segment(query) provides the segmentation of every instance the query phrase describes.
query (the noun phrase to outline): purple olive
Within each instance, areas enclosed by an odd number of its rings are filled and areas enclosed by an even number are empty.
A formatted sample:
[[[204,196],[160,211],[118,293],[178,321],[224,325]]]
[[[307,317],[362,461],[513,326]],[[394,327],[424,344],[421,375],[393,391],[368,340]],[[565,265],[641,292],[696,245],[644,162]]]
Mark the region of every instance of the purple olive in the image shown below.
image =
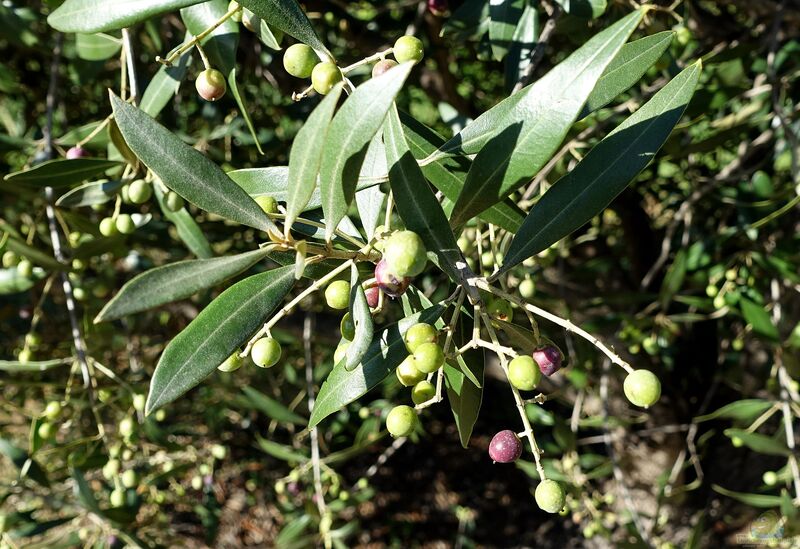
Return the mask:
[[[67,150],[66,155],[66,159],[76,159],[86,157],[90,155],[87,150],[79,146],[75,146]]]
[[[378,305],[380,293],[380,289],[377,287],[372,287],[365,290],[365,294],[368,305],[371,308],[376,308]]]
[[[533,358],[539,367],[540,371],[546,376],[550,376],[559,370],[562,364],[562,355],[560,351],[557,347],[551,345],[535,350],[533,353]]]
[[[407,277],[401,279],[388,272],[387,264],[385,260],[381,259],[376,266],[375,271],[375,276],[377,283],[379,289],[391,297],[397,297],[403,294],[407,289],[410,283],[411,279]]]
[[[497,433],[492,439],[489,446],[489,456],[494,462],[501,463],[510,463],[516,461],[521,456],[523,447],[519,437],[512,430],[504,430]]]

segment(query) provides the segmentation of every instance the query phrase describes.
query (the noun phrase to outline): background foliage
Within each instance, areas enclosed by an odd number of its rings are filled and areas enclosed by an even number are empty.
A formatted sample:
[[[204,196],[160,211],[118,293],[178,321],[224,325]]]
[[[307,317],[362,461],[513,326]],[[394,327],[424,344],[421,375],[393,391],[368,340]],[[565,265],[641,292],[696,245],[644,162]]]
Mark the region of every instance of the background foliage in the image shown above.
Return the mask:
[[[0,182],[2,247],[32,261],[31,274],[12,266],[0,270],[0,490],[2,543],[12,547],[97,545],[312,546],[328,531],[337,545],[570,546],[721,546],[735,543],[771,511],[783,517],[781,543],[798,534],[798,475],[792,472],[800,370],[800,258],[797,97],[799,9],[794,2],[686,1],[657,3],[631,38],[659,37],[667,45],[641,81],[606,105],[600,98],[592,114],[577,123],[529,188],[512,197],[525,210],[631,113],[699,58],[704,68],[690,105],[660,153],[607,210],[515,271],[514,285],[530,278],[535,284],[534,302],[604,337],[628,362],[658,373],[664,390],[660,403],[643,413],[622,399],[621,377],[590,344],[543,323],[568,357],[569,368],[546,382],[547,405],[526,407],[544,450],[547,474],[568,486],[568,511],[561,516],[541,514],[531,500],[537,474],[531,462],[491,467],[485,452],[492,434],[518,420],[502,372],[494,360],[487,363],[482,411],[465,450],[447,405],[430,407],[412,444],[389,439],[381,420],[403,389],[393,379],[329,418],[318,433],[323,475],[315,481],[310,467],[309,388],[316,390],[332,368],[339,318],[316,295],[272,332],[283,344],[283,361],[271,370],[247,367],[233,374],[216,372],[185,397],[145,419],[142,403],[162,349],[222,290],[215,290],[113,322],[92,323],[111,296],[137,273],[180,260],[253,251],[257,232],[191,206],[181,213],[163,213],[157,202],[120,206],[143,225],[132,234],[101,238],[96,224],[112,212],[121,183],[107,182],[67,198],[84,176],[54,178],[59,223],[68,226],[69,276],[75,288],[80,328],[92,366],[92,392],[85,389],[76,353],[40,185],[18,174]],[[588,39],[632,11],[629,1],[504,3],[452,2],[447,15],[435,15],[421,2],[302,2],[323,45],[346,63],[373,54],[409,31],[424,39],[426,55],[397,96],[397,107],[448,138],[507,96],[525,69],[534,46],[520,37],[547,39],[533,77],[540,77]],[[155,60],[218,17],[174,11],[131,28],[139,85],[160,80],[178,92],[164,104],[144,93],[141,107],[225,170],[288,165],[291,143],[319,100],[291,100],[303,86],[282,69],[279,31],[255,34],[237,26],[237,41],[216,43],[235,52],[235,62],[214,63],[239,90],[214,104],[199,100],[192,84],[201,60],[186,54],[171,70],[173,85]],[[52,124],[57,157],[112,113],[107,90],[119,90],[123,35],[113,29],[98,35],[58,34],[45,20],[59,2],[1,2],[0,8],[0,172],[12,175],[45,160],[48,82],[54,69],[58,72]],[[99,158],[128,159],[131,153],[115,125],[90,140],[86,170],[97,174]],[[106,469],[110,455],[138,474],[121,506],[108,501],[120,476]],[[446,290],[441,273],[428,272],[416,284],[431,297]],[[62,402],[52,438],[40,435],[45,406]],[[582,165],[599,170],[613,157],[603,155]],[[322,490],[330,514],[321,516],[315,492]],[[401,317],[399,304],[382,321]],[[209,48],[211,58],[229,55]]]

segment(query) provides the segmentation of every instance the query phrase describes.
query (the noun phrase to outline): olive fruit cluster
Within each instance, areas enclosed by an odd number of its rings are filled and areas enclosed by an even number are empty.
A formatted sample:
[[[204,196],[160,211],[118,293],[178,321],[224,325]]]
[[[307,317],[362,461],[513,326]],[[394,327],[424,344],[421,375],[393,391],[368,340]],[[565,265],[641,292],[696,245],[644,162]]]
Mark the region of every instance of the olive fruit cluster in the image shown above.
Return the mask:
[[[531,356],[525,355],[517,356],[508,363],[508,379],[512,386],[519,390],[529,391],[535,389],[541,380],[542,375],[551,376],[561,368],[563,357],[561,351],[554,345],[545,345],[535,350]]]
[[[388,237],[382,244],[383,256],[376,266],[374,274],[378,288],[390,297],[397,297],[403,294],[410,284],[412,278],[422,273],[427,261],[427,250],[421,238],[413,231],[404,230],[395,232]]]
[[[407,35],[398,38],[393,47],[393,53],[396,60],[388,59],[382,59],[373,66],[372,73],[372,78],[377,77],[387,72],[394,67],[401,63],[410,61],[416,63],[420,62],[424,55],[424,50],[422,42],[414,36]]]
[[[33,273],[33,263],[26,258],[18,256],[16,252],[9,250],[4,252],[2,258],[2,266],[8,269],[15,268],[19,276],[26,278],[30,277]]]
[[[283,63],[285,70],[294,77],[305,79],[311,77],[313,90],[324,96],[331,91],[336,84],[342,81],[344,77],[339,67],[333,61],[320,61],[319,57],[311,47],[302,43],[298,43],[287,48],[284,54]]]

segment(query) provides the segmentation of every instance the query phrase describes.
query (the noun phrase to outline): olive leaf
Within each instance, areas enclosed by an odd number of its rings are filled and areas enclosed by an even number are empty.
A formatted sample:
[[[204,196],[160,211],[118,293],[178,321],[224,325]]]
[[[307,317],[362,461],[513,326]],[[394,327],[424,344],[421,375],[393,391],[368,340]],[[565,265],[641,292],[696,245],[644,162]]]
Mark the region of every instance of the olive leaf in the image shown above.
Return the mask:
[[[199,383],[223,362],[251,336],[277,307],[294,285],[294,266],[290,265],[251,276],[227,289],[206,307],[188,326],[169,343],[160,358],[153,375],[145,409],[146,414],[176,399]]]
[[[142,111],[155,118],[177,93],[181,83],[185,77],[192,60],[192,55],[188,51],[170,66],[161,65],[143,93],[139,106]],[[188,33],[184,43],[189,39]]]
[[[58,31],[72,33],[90,33],[101,32],[128,27],[157,15],[203,2],[204,0],[67,0],[47,17],[48,24]]]
[[[242,0],[238,3],[251,11],[270,25],[280,30],[313,48],[322,59],[332,59],[332,55],[315,32],[308,18],[299,5],[295,0]]]
[[[102,175],[110,169],[121,165],[119,161],[95,158],[79,158],[77,159],[56,159],[39,164],[29,169],[8,174],[3,178],[6,182],[33,187],[44,187],[63,188]]]
[[[368,350],[374,335],[374,327],[370,308],[366,298],[365,291],[360,282],[358,268],[353,264],[351,279],[349,313],[355,328],[355,334],[353,339],[347,347],[345,362],[345,369],[351,371],[359,364]]]

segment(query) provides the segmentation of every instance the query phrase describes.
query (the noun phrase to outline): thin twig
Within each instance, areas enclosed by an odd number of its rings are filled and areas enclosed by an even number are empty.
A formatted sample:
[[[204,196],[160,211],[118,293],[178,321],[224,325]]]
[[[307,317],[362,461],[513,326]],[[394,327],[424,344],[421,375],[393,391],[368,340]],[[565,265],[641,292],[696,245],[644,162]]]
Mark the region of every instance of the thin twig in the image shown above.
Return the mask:
[[[123,47],[125,51],[130,92],[130,101],[135,105],[137,105],[139,100],[139,87],[135,67],[135,60],[131,34],[128,28],[124,28],[122,31]]]

